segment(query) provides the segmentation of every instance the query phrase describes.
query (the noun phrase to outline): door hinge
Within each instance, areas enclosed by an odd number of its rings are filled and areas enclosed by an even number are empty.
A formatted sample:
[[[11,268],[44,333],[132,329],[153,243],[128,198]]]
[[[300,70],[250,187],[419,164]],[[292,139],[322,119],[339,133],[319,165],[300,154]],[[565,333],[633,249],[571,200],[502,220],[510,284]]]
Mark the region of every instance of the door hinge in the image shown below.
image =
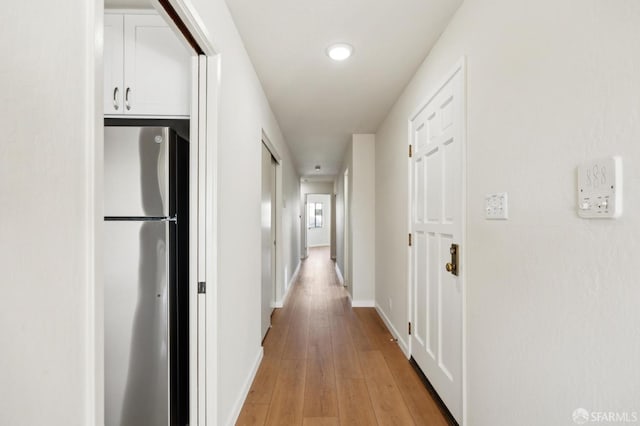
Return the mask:
[[[408,325],[408,334],[411,335],[412,331],[411,322],[409,322]]]
[[[410,144],[409,147],[409,158],[412,158],[412,153],[413,155],[412,148],[412,144]]]
[[[408,244],[411,248],[412,244],[412,235],[410,232],[408,235]]]
[[[206,292],[206,282],[198,282],[198,294],[205,294]]]

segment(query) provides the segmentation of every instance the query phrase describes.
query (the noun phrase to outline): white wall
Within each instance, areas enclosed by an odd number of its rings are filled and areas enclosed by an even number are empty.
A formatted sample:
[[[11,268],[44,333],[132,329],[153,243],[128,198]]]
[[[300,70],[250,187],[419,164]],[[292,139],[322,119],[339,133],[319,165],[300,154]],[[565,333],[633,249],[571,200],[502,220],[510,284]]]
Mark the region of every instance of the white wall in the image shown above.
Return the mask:
[[[375,135],[369,134],[354,134],[353,143],[352,171],[350,175],[353,185],[351,208],[352,208],[352,220],[351,224],[353,248],[352,253],[353,305],[373,306],[375,287],[375,249],[376,245],[375,236]]]
[[[101,177],[102,133],[95,130],[101,119],[95,107],[101,108],[101,67],[94,49],[101,48],[102,2],[79,0],[56,2],[36,0],[6,5],[0,17],[0,56],[0,102],[3,106],[0,121],[3,134],[0,143],[0,271],[0,338],[3,343],[0,352],[0,425],[84,425],[102,423],[102,331],[101,308],[94,309],[96,299],[101,300],[100,271],[94,271],[94,232],[100,233],[102,223],[101,194],[94,194],[97,176]]]
[[[302,197],[302,202],[304,202],[304,194],[329,194],[333,193],[334,187],[333,181],[309,181],[305,182],[303,181],[300,186],[300,189]]]
[[[279,227],[281,231],[281,262],[279,262],[280,274],[281,278],[277,279],[276,300],[276,304],[282,303],[294,274],[300,262],[300,243],[301,239],[300,226],[302,213],[299,205],[300,183],[298,174],[288,153],[288,159],[285,167],[281,168],[282,178],[282,202],[278,206],[281,210],[281,223]]]
[[[405,339],[407,316],[407,119],[461,57],[467,56],[468,114],[468,237],[466,251],[468,302],[468,425],[526,424],[539,425],[572,424],[571,415],[576,407],[604,411],[640,411],[640,321],[637,255],[640,238],[640,205],[637,188],[640,183],[640,56],[633,47],[640,45],[640,3],[633,0],[544,0],[535,2],[506,0],[466,0],[376,134],[376,222],[377,238],[376,300]],[[625,215],[619,220],[581,220],[576,214],[576,168],[582,161],[615,154],[623,155],[625,167]],[[509,191],[510,220],[491,223],[483,219],[483,195],[500,191]],[[393,311],[388,311],[387,298],[393,298]]]
[[[153,5],[151,4],[151,0],[104,0],[104,5],[105,9],[153,9]]]
[[[367,134],[354,134],[346,152],[340,174],[336,180],[337,208],[336,212],[337,256],[337,263],[347,282],[347,288],[352,298],[353,306],[373,306],[375,289],[375,187],[375,135]],[[348,184],[349,195],[347,199],[350,205],[347,210],[350,214],[350,229],[345,233],[344,227],[345,219],[344,174],[345,170],[349,171]],[[347,257],[350,261],[345,274],[344,238],[350,238],[350,253]]]
[[[327,194],[307,194],[307,203],[322,203],[323,213],[323,222],[322,227],[316,228],[307,228],[307,247],[314,247],[329,246],[331,237],[330,233],[331,227],[331,195]]]
[[[0,115],[4,136],[0,145],[0,198],[4,207],[0,224],[0,264],[3,274],[0,304],[0,334],[6,343],[0,353],[0,398],[3,402],[0,419],[1,424],[41,424],[70,425],[101,424],[102,395],[101,344],[102,340],[100,271],[93,271],[93,224],[101,230],[101,194],[91,192],[96,185],[92,166],[97,164],[96,176],[101,177],[102,132],[93,132],[101,118],[101,82],[94,83],[96,69],[101,74],[102,2],[71,0],[62,4],[39,1],[15,4],[0,16],[4,37],[0,37],[3,60],[0,69],[0,95],[6,107]],[[240,407],[242,394],[260,350],[260,265],[259,248],[260,216],[260,149],[263,128],[282,157],[283,262],[281,282],[287,282],[297,265],[299,254],[299,178],[291,160],[291,156],[223,0],[193,0],[192,5],[205,24],[206,30],[221,54],[221,83],[218,126],[218,219],[219,223],[217,284],[218,312],[206,318],[218,333],[218,381],[207,385],[218,401],[210,401],[210,424],[230,424]],[[91,340],[95,328],[97,343]]]

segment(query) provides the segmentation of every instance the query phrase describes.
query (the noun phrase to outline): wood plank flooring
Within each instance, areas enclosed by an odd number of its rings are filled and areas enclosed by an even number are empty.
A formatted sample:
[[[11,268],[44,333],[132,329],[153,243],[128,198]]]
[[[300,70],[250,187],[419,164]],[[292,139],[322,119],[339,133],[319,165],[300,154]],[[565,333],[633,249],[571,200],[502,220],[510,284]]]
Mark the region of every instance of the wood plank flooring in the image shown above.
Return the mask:
[[[437,406],[373,308],[351,308],[346,291],[339,283],[327,248],[309,249],[309,258],[303,262],[298,280],[284,308],[275,310],[272,319],[272,326],[264,342],[264,357],[236,425],[318,426],[351,425],[435,425],[448,425]]]

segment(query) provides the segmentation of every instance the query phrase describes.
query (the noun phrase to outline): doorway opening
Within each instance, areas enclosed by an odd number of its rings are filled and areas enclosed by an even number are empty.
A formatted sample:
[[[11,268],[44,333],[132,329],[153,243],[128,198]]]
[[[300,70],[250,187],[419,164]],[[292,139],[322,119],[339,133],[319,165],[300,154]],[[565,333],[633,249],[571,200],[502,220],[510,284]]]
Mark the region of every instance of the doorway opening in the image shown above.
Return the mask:
[[[336,180],[334,176],[303,176],[300,180],[300,242],[301,260],[307,259],[309,249],[316,247],[330,247],[326,250],[331,260],[336,261],[336,227],[338,223],[335,216],[336,202]]]
[[[216,384],[217,364],[212,362],[205,368],[207,359],[216,356],[215,324],[206,328],[206,311],[215,312],[216,291],[207,292],[207,276],[215,287],[216,252],[215,237],[217,233],[214,207],[217,137],[216,121],[219,84],[219,56],[193,8],[184,0],[149,0],[148,5],[129,1],[105,0],[104,50],[96,46],[96,53],[103,56],[105,83],[114,84],[104,95],[103,114],[123,120],[130,126],[136,118],[139,126],[148,127],[152,118],[157,123],[169,119],[186,123],[186,130],[182,127],[178,133],[187,135],[178,154],[186,171],[188,184],[177,190],[185,204],[180,223],[188,223],[188,231],[181,233],[176,244],[166,243],[165,248],[170,251],[181,243],[188,258],[181,257],[180,270],[187,270],[186,288],[180,288],[180,297],[187,300],[187,317],[181,316],[181,350],[172,352],[171,358],[187,358],[188,371],[181,371],[181,377],[189,377],[182,394],[188,394],[187,407],[180,406],[180,424],[205,425],[208,401],[215,401],[216,386],[206,387],[206,382]],[[109,337],[106,323],[96,317],[95,322],[102,331],[95,334],[96,382],[101,383],[109,372],[104,372],[103,347]],[[110,410],[101,392],[93,392],[95,411],[92,415],[96,424],[111,424],[102,416]],[[153,86],[166,78],[177,78],[184,84],[172,92],[165,84],[158,92]],[[111,240],[104,231],[95,233],[95,247],[102,247]],[[105,305],[102,289],[97,289],[95,304]],[[107,195],[102,184],[96,188],[96,199]],[[104,134],[104,123],[100,120],[96,125],[95,133]],[[99,153],[106,151],[99,137],[95,149]],[[151,142],[159,144],[167,139],[157,134]],[[167,225],[170,229],[176,218],[166,215]],[[187,53],[178,61],[173,60],[178,52]],[[102,165],[95,164],[96,173],[102,173]],[[175,418],[171,408],[165,417]],[[102,156],[97,156],[96,164],[102,161]],[[104,19],[96,17],[98,24]],[[103,259],[96,259],[102,265]]]
[[[317,193],[307,193],[305,196],[306,216],[305,214],[306,249],[321,247],[332,247],[334,221],[333,214],[333,194]],[[328,252],[331,257],[331,250]]]

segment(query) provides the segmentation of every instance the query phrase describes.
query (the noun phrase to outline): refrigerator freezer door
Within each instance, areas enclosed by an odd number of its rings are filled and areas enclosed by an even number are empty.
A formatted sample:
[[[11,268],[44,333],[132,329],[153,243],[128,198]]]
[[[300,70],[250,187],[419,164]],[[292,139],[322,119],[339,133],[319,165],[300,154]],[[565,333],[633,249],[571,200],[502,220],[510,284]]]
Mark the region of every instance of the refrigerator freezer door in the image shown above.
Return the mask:
[[[105,426],[168,426],[169,412],[169,367],[168,284],[170,278],[169,259],[169,226],[174,226],[165,222],[139,222],[105,221],[104,273],[105,369]]]
[[[159,127],[104,127],[104,203],[105,216],[134,217],[164,217],[170,215],[169,198],[169,158],[170,132],[169,128]]]

